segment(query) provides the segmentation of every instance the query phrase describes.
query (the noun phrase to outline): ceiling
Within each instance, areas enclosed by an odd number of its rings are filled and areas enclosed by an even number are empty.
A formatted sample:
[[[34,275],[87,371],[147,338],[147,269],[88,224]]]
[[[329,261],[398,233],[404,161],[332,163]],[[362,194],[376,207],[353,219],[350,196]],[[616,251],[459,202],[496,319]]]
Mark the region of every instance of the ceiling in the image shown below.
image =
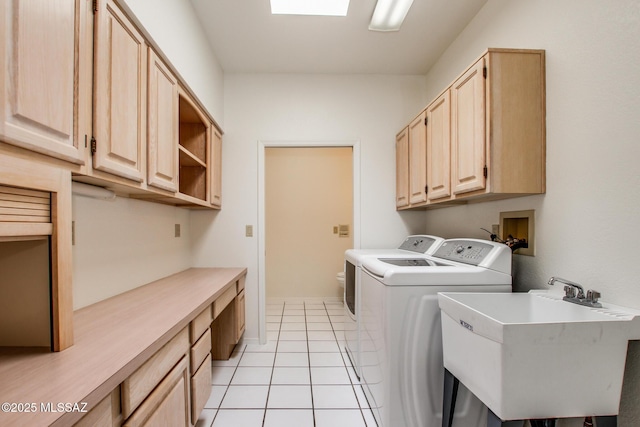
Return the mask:
[[[375,0],[351,0],[347,17],[327,17],[271,15],[269,0],[190,0],[194,7],[213,49],[224,71],[230,73],[325,73],[358,74],[426,74],[436,60],[488,0],[415,0],[400,31],[386,33],[369,31],[368,27],[375,5]]]

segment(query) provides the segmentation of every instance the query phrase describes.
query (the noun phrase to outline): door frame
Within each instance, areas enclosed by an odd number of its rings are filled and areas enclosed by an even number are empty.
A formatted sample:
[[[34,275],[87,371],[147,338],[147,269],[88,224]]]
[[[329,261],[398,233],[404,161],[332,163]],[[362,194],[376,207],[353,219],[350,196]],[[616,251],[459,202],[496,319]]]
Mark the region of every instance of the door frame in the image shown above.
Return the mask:
[[[266,148],[278,147],[283,148],[311,148],[334,147],[352,147],[353,214],[353,242],[354,248],[360,248],[360,220],[361,216],[360,195],[360,140],[332,141],[284,141],[258,140],[258,225],[257,229],[258,247],[258,298],[259,320],[259,344],[266,344],[266,262],[265,253],[266,249],[265,220],[265,173],[266,169],[265,158]]]

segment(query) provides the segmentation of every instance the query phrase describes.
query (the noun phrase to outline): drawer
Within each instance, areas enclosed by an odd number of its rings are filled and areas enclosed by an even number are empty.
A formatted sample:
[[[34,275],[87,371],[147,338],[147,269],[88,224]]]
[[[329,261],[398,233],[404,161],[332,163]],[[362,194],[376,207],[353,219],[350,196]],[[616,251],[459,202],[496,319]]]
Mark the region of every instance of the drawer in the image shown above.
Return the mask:
[[[245,289],[246,274],[245,273],[236,283],[236,289],[238,294],[243,290]]]
[[[73,426],[75,427],[114,427],[119,419],[120,409],[120,389],[117,388],[96,405]]]
[[[212,316],[212,306],[208,305],[190,324],[189,330],[190,332],[190,341],[193,345],[202,335],[207,329],[209,329],[213,319]]]
[[[191,381],[191,417],[193,425],[197,422],[198,418],[210,396],[212,388],[211,384],[212,382],[212,361],[211,356],[209,353],[198,369],[193,375]]]
[[[200,339],[192,346],[191,351],[190,358],[191,368],[191,372],[195,372],[207,355],[209,355],[211,350],[211,330],[207,329]]]
[[[148,427],[157,426],[190,427],[188,363],[186,355],[179,362],[166,376],[161,382],[144,401],[131,417],[124,422],[122,427]]]
[[[227,307],[229,303],[233,301],[237,294],[236,290],[236,286],[232,286],[213,302],[213,319],[217,318],[220,313]]]
[[[150,358],[137,370],[123,382],[121,386],[122,402],[122,410],[124,419],[128,418],[156,387],[172,368],[180,361],[182,357],[188,353],[190,345],[188,329],[186,327]]]

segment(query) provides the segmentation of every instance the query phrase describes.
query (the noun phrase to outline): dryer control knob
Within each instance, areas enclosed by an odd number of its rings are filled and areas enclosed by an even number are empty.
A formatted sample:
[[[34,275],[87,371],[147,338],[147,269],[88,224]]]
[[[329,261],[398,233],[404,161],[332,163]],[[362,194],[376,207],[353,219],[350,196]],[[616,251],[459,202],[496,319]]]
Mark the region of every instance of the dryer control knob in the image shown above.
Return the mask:
[[[456,249],[456,253],[460,253],[464,251],[464,247],[460,245],[461,246],[457,246]]]

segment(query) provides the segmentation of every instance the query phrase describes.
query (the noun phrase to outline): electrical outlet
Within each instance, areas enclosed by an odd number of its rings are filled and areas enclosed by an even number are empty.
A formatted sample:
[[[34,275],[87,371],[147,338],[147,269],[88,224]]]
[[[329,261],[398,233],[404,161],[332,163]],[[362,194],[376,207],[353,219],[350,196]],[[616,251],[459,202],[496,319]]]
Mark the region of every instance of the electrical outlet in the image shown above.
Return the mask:
[[[492,234],[499,235],[500,230],[499,229],[499,224],[493,224],[491,230],[492,230]]]
[[[246,225],[245,228],[245,236],[248,237],[253,237],[253,226],[251,225]]]
[[[181,225],[179,224],[175,224],[174,237],[176,237],[176,238],[181,236]]]

